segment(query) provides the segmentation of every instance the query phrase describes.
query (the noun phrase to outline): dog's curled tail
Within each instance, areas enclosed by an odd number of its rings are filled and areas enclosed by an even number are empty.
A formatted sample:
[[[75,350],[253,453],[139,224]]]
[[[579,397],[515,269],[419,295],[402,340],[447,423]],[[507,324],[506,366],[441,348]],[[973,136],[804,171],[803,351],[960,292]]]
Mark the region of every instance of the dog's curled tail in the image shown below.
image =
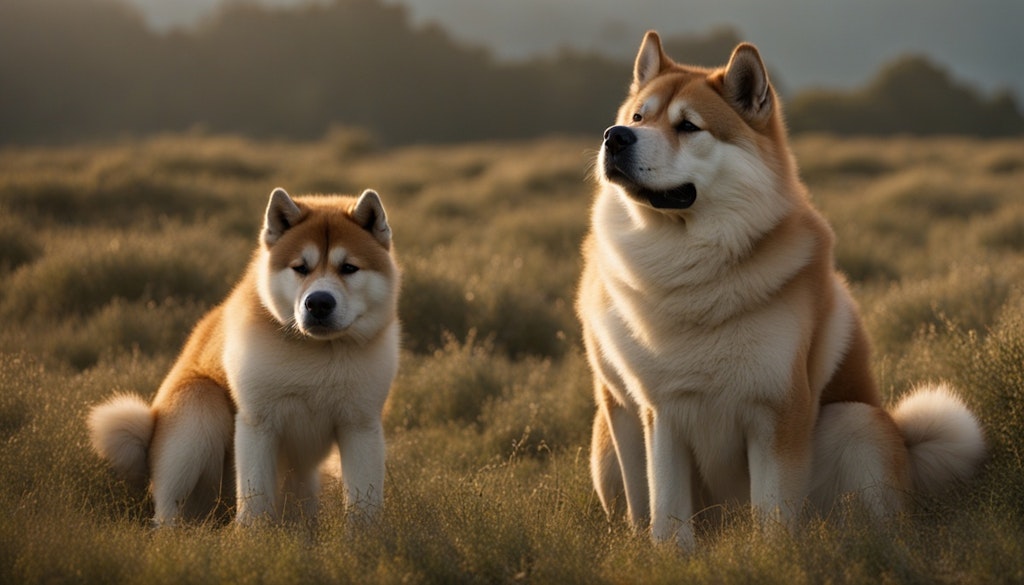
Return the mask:
[[[119,394],[103,403],[92,408],[88,417],[88,424],[92,447],[100,456],[108,460],[116,472],[131,482],[145,483],[148,477],[147,454],[155,422],[154,414],[148,404],[139,396],[132,394]]]
[[[901,400],[891,413],[904,438],[910,455],[911,474],[915,490],[925,494],[939,494],[972,477],[985,454],[985,444],[981,428],[975,417],[947,384],[918,387]]]

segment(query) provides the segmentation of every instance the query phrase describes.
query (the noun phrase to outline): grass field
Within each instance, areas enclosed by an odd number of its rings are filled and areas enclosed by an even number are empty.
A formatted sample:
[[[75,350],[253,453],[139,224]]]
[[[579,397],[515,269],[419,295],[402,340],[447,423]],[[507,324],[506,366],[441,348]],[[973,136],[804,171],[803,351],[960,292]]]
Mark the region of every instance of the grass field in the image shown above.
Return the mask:
[[[977,480],[941,500],[920,501],[911,515],[876,526],[858,518],[810,520],[794,534],[762,533],[741,510],[703,536],[697,553],[682,554],[606,521],[590,485],[586,460],[593,400],[572,303],[592,185],[588,175],[599,141],[568,139],[380,150],[361,133],[338,130],[317,143],[259,143],[226,136],[172,135],[89,148],[11,149],[0,153],[0,583],[726,583],[988,583],[1024,580],[1024,141],[800,138],[795,144],[803,175],[839,235],[838,262],[852,282],[875,345],[874,367],[889,401],[921,381],[944,379],[956,384],[982,420],[991,454]],[[197,317],[227,294],[255,242],[267,195],[278,184],[293,193],[379,190],[389,211],[405,280],[400,308],[405,332],[402,366],[385,420],[389,449],[386,510],[368,526],[349,525],[336,484],[326,486],[319,526],[244,530],[214,524],[153,532],[147,525],[152,506],[145,493],[117,481],[88,447],[83,417],[89,407],[118,390],[151,396]]]

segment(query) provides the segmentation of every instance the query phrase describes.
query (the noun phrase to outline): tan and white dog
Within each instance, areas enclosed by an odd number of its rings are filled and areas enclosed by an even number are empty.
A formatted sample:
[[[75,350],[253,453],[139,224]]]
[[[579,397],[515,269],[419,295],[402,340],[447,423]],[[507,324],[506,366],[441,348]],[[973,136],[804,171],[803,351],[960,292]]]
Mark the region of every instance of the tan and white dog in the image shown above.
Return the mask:
[[[648,32],[639,49],[630,92],[605,136],[597,167],[600,185],[592,210],[591,231],[583,247],[585,266],[577,301],[589,362],[594,374],[597,409],[592,438],[591,472],[601,502],[611,516],[624,505],[630,521],[640,530],[650,525],[654,538],[693,545],[692,517],[703,509],[721,504],[750,502],[759,517],[789,524],[808,499],[825,513],[844,494],[854,493],[878,517],[900,511],[911,491],[936,492],[971,475],[984,454],[984,441],[977,421],[947,387],[920,388],[890,411],[884,410],[870,370],[868,340],[848,287],[833,265],[833,232],[812,206],[788,145],[780,104],[755,46],[739,44],[725,68],[708,69],[679,65],[664,53],[657,33]]]
[[[91,410],[88,421],[93,448],[126,477],[151,481],[157,525],[208,517],[222,500],[237,494],[237,523],[248,524],[260,519],[279,519],[285,507],[315,517],[320,466],[334,445],[340,449],[342,477],[348,505],[371,515],[382,506],[385,470],[385,444],[381,414],[398,366],[399,324],[396,316],[400,274],[391,252],[391,231],[378,193],[367,189],[360,197],[318,196],[293,199],[281,188],[271,194],[259,245],[244,276],[225,301],[200,320],[150,406],[135,394],[118,395]]]

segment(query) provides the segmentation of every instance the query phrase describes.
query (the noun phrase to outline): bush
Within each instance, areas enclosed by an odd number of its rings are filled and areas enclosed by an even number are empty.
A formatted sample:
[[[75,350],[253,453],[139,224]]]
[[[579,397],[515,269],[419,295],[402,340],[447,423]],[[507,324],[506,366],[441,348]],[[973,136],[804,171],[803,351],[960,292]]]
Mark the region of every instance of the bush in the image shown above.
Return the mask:
[[[874,341],[880,353],[900,354],[915,335],[934,327],[944,327],[949,321],[962,328],[983,334],[996,320],[1001,310],[1016,289],[1024,267],[1016,266],[1005,267],[973,266],[957,268],[945,276],[895,285],[866,312],[866,319]]]
[[[54,331],[42,346],[32,348],[81,370],[94,366],[102,358],[112,358],[125,353],[139,353],[145,356],[164,355],[171,358],[180,349],[189,333],[208,307],[203,304],[192,302],[179,303],[172,297],[160,303],[155,301],[129,302],[116,298],[84,320],[73,318]]]
[[[464,343],[449,335],[443,348],[437,350],[429,357],[408,357],[403,368],[411,373],[399,376],[390,399],[389,416],[390,424],[408,428],[427,426],[457,424],[474,424],[488,401],[500,395],[512,370],[508,361],[493,355],[493,347],[488,341],[476,342],[475,333],[471,333]]]
[[[0,275],[11,271],[25,264],[32,262],[42,254],[42,246],[35,232],[31,230],[23,218],[10,214],[0,207]]]
[[[570,311],[571,299],[564,291],[576,271],[550,271],[545,267],[552,264],[546,252],[531,248],[514,250],[515,256],[494,254],[477,247],[445,246],[436,249],[424,258],[404,262],[404,280],[400,309],[408,348],[422,352],[439,347],[446,332],[460,339],[465,338],[471,328],[495,347],[513,357],[526,355],[557,356],[564,352],[567,338],[575,337],[576,323]]]
[[[845,134],[881,136],[898,133],[909,133],[926,136],[961,134],[991,137],[1019,135],[1024,128],[1024,120],[1011,96],[1005,93],[986,98],[970,87],[952,78],[945,69],[920,56],[909,55],[887,64],[866,87],[850,93],[831,91],[807,91],[795,97],[787,108],[790,127],[796,132],[812,131]]]
[[[1005,251],[1018,252],[1024,251],[1024,205],[1008,209],[993,217],[987,219],[983,222],[979,222],[976,231],[979,244],[987,248]]]
[[[220,302],[244,268],[246,244],[232,239],[224,239],[203,230],[170,226],[164,233],[153,235],[96,231],[57,244],[45,257],[11,275],[0,302],[0,315],[10,320],[31,321],[38,318],[59,319],[74,315],[90,315],[115,299],[162,302],[173,296],[209,303]]]
[[[986,474],[1000,505],[1013,509],[1015,517],[1024,515],[1024,300],[1019,294],[1015,302],[1007,305],[989,334],[983,337],[969,332],[959,332],[951,361],[958,366],[960,381],[968,394],[971,403],[976,406],[983,422],[990,458]]]

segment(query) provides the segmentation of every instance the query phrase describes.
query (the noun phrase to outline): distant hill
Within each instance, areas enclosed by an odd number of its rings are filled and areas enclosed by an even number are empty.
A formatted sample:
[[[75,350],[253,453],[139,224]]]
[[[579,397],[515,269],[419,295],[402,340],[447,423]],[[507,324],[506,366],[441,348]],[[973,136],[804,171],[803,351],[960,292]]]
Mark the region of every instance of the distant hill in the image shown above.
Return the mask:
[[[1019,67],[1019,56],[1024,53],[1024,38],[1019,30],[1024,19],[1024,2],[1018,0],[869,0],[856,2],[819,0],[740,0],[693,2],[666,0],[386,0],[407,5],[415,23],[437,22],[457,40],[491,48],[499,58],[527,59],[542,54],[552,54],[562,47],[595,52],[617,59],[630,59],[644,30],[655,27],[664,36],[692,36],[725,25],[742,32],[744,40],[756,43],[766,57],[783,69],[787,82],[796,92],[818,85],[848,89],[863,83],[887,63],[906,53],[926,54],[950,67],[956,76],[989,91],[1010,87],[1019,99],[1024,99],[1024,68]],[[308,0],[258,0],[262,2],[299,2]]]
[[[382,0],[387,3],[406,6],[415,26],[434,22],[459,42],[486,48],[500,60],[526,60],[556,53],[562,49],[596,53],[616,60],[630,59],[644,30],[656,27],[665,37],[698,35],[725,24],[744,33],[744,40],[755,42],[770,59],[783,67],[790,86],[798,91],[817,86],[849,89],[865,82],[880,67],[906,53],[925,54],[948,66],[955,76],[990,92],[1009,87],[1019,99],[1024,99],[1024,69],[1017,65],[1024,46],[1019,24],[1024,21],[1024,3],[1020,0],[870,0],[859,2],[808,0],[730,0],[726,2],[685,2],[670,0]],[[225,4],[246,2],[281,7],[332,0],[116,0],[140,6],[148,24],[158,30],[193,27]]]
[[[841,134],[882,135],[901,133],[921,135],[963,134],[994,137],[1024,134],[1024,120],[1010,94],[1001,93],[989,98],[983,97],[974,89],[954,80],[946,70],[922,56],[907,56],[888,65],[864,88],[852,92],[806,91],[796,96],[788,106],[788,120],[792,132],[821,131]]]
[[[630,61],[568,50],[547,57],[512,63],[497,60],[485,49],[463,47],[437,26],[414,26],[405,8],[372,0],[345,0],[273,10],[243,3],[230,4],[196,30],[162,34],[151,32],[139,13],[111,0],[3,0],[0,4],[0,143],[13,144],[87,141],[200,127],[215,132],[297,139],[319,138],[332,126],[365,127],[385,144],[521,138],[556,133],[598,135],[609,122],[630,81]],[[923,109],[923,103],[969,104],[956,110],[960,125],[948,132],[988,135],[1020,133],[1019,114],[1009,96],[987,102],[968,89],[915,68],[893,68],[885,74],[894,81],[854,94],[819,94],[793,100],[794,129],[858,132],[857,115],[869,106],[887,114],[887,125],[860,124],[861,132],[930,132],[928,121],[918,123],[899,108]],[[740,36],[732,29],[718,29],[699,37],[665,37],[666,48],[680,60],[713,65],[724,62]],[[889,85],[926,86],[926,101],[898,100]]]

